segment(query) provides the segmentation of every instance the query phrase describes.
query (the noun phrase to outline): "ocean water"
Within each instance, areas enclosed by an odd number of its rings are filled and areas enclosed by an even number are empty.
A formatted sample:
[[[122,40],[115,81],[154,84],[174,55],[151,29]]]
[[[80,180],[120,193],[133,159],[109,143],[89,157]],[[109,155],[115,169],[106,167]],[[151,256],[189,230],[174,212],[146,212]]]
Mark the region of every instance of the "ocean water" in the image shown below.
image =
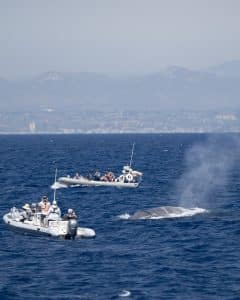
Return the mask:
[[[133,166],[144,173],[143,182],[138,189],[119,189],[107,187],[92,187],[61,189],[57,191],[57,200],[63,212],[69,207],[74,208],[79,218],[80,225],[92,228],[96,231],[96,238],[68,241],[47,237],[29,235],[17,233],[11,230],[1,221],[0,226],[0,299],[240,299],[240,181],[238,145],[239,136],[222,135],[186,134],[147,135],[58,135],[0,136],[0,218],[12,207],[39,201],[41,196],[46,194],[52,199],[53,193],[50,187],[54,180],[54,173],[57,166],[59,176],[76,173],[87,174],[96,170],[120,172],[123,165],[127,164],[130,158],[132,143],[136,143]],[[128,218],[137,212],[167,206],[181,208],[181,215],[171,214],[163,218],[154,216],[147,219],[134,219]]]

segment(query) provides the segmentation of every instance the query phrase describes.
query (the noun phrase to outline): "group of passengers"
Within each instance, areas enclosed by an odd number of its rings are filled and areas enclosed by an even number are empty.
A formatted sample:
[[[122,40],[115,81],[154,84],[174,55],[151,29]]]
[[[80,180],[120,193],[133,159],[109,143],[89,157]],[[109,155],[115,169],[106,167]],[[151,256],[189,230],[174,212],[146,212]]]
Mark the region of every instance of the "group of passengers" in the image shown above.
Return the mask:
[[[106,172],[102,177],[101,174],[99,171],[96,171],[93,175],[91,174],[88,175],[84,178],[91,180],[100,181],[111,182],[115,181],[115,175],[111,172]],[[79,179],[83,177],[83,176],[79,174],[81,173],[76,173],[74,177],[74,179]]]
[[[41,217],[41,222],[42,220],[43,225],[47,226],[48,222],[51,221],[61,220],[61,211],[57,204],[56,200],[53,200],[52,205],[49,201],[47,196],[43,196],[38,204],[32,203],[31,206],[27,203],[22,207],[23,210],[21,214],[22,216],[22,221],[27,220],[31,220],[34,214],[36,213],[40,213]],[[76,219],[77,219],[77,217],[73,209],[68,209],[67,213],[64,215],[63,220]]]
[[[101,181],[110,182],[116,181],[115,180],[115,176],[112,172],[108,172],[100,178]]]

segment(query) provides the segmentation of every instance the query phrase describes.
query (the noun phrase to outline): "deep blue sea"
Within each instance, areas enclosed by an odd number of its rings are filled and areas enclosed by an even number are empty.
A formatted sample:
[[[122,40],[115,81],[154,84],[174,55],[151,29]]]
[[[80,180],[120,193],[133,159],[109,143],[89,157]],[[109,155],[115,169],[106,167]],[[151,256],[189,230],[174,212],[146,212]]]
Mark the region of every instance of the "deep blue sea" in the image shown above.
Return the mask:
[[[239,136],[194,134],[130,135],[36,135],[0,136],[0,299],[169,299],[240,299],[240,167],[238,142]],[[87,174],[96,170],[120,173],[123,165],[129,163],[133,141],[135,148],[133,160],[133,167],[144,173],[143,182],[138,189],[120,189],[109,187],[88,187],[61,189],[57,191],[57,200],[63,212],[70,207],[75,209],[81,226],[93,228],[97,234],[95,239],[61,240],[49,237],[25,235],[10,230],[2,221],[2,217],[13,206],[21,207],[24,203],[38,202],[43,194],[53,198],[53,192],[50,187],[54,180],[55,167],[59,176],[76,173]],[[208,211],[191,216],[144,220],[124,220],[118,216],[160,206],[180,206],[184,208],[199,207]]]

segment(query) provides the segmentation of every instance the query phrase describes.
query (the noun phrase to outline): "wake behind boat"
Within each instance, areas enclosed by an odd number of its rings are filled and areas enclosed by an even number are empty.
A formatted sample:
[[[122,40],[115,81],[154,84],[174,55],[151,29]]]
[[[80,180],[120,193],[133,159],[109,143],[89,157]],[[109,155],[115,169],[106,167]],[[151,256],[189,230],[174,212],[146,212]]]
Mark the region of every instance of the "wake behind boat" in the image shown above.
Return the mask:
[[[134,143],[133,145],[132,152],[130,162],[130,164],[123,167],[122,174],[116,177],[113,172],[107,172],[102,176],[100,172],[96,171],[94,175],[91,175],[87,177],[76,173],[76,175],[72,177],[68,175],[68,176],[58,178],[51,187],[52,189],[56,189],[69,187],[88,186],[110,186],[122,188],[137,188],[141,182],[143,174],[140,172],[132,169],[131,164],[132,166],[132,161],[134,149]]]

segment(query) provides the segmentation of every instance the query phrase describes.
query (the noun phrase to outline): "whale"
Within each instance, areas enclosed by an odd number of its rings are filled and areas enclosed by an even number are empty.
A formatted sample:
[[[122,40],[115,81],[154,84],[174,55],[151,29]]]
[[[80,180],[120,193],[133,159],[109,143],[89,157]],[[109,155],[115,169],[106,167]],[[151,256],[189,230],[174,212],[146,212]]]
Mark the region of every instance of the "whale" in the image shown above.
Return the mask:
[[[147,209],[141,210],[134,213],[132,215],[126,214],[120,216],[121,219],[138,220],[149,219],[153,219],[172,218],[181,217],[192,216],[196,214],[206,212],[206,210],[202,208],[194,207],[196,208],[188,208],[173,206],[160,206],[162,207],[158,207]]]

